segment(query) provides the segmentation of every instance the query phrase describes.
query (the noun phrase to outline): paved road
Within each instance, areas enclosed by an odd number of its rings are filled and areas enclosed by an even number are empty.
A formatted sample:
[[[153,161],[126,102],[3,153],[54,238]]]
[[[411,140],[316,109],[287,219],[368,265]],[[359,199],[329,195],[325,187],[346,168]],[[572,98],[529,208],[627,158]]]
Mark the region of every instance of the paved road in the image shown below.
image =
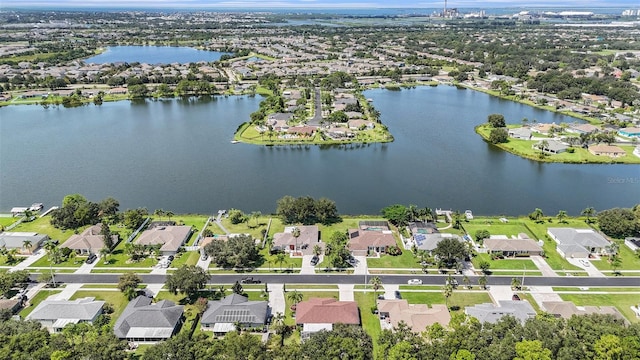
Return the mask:
[[[322,115],[322,113],[321,92],[319,88],[315,88],[315,112],[314,117],[308,120],[308,125],[314,125],[319,126],[323,120]]]
[[[532,276],[524,278],[526,286],[549,286],[604,287],[608,286],[619,287],[630,286],[637,287],[640,282],[640,277],[625,276],[600,278],[582,277],[551,277]],[[322,274],[272,274],[268,275],[250,274],[256,279],[260,280],[264,283],[284,284],[364,284],[366,275]],[[67,283],[97,283],[114,284],[118,282],[119,274],[56,274],[56,281]],[[383,284],[406,284],[409,279],[417,278],[423,280],[424,285],[444,285],[447,276],[443,275],[378,275]],[[222,274],[211,276],[210,283],[215,284],[232,284],[247,274]],[[154,274],[142,274],[143,283],[154,284],[165,283],[166,275]],[[512,276],[488,276],[488,285],[511,285]],[[470,285],[477,285],[478,276],[470,276]],[[459,283],[462,283],[462,276],[455,276]],[[34,274],[31,279],[36,279],[38,275]]]

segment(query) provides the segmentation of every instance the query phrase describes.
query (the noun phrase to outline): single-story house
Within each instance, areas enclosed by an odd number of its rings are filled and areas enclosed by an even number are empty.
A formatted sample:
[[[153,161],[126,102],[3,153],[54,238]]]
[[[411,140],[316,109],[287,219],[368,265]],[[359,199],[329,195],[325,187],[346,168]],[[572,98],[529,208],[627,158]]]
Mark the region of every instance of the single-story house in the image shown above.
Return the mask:
[[[315,225],[310,225],[306,226],[297,226],[286,227],[284,232],[274,234],[272,249],[280,249],[283,251],[290,252],[307,249],[312,249],[314,245],[318,244],[319,240],[319,228]],[[300,233],[297,238],[292,235],[296,227]]]
[[[547,232],[550,237],[558,244],[557,249],[558,253],[566,258],[587,258],[591,254],[606,254],[606,247],[611,243],[598,233],[591,229],[557,228],[549,228]]]
[[[252,328],[263,327],[266,323],[268,312],[268,301],[248,301],[247,297],[240,295],[234,293],[218,301],[209,301],[207,310],[202,314],[201,321],[202,330],[211,330],[217,335],[223,335],[236,329],[236,323],[245,328]]]
[[[116,88],[112,88],[107,92],[110,94],[115,95],[119,95],[126,94],[128,90],[124,87],[114,87]]]
[[[30,254],[41,246],[43,242],[49,239],[47,235],[30,232],[2,232],[0,235],[0,248],[13,249],[17,249],[20,254]],[[25,246],[25,244],[30,244],[29,246]]]
[[[546,135],[548,135],[550,131],[552,128],[556,129],[560,129],[560,126],[559,126],[554,123],[549,124],[547,123],[540,123],[532,127],[533,131]]]
[[[547,145],[541,150],[544,152],[554,154],[558,154],[567,151],[567,150],[569,146],[562,143],[558,141],[550,139],[551,140],[545,140],[547,141]],[[542,141],[540,141],[533,145],[533,148],[539,150],[542,145]]]
[[[571,124],[567,129],[568,132],[571,132],[581,134],[590,134],[598,131],[601,129],[597,126],[596,126],[589,124]]]
[[[393,299],[391,300],[377,300],[377,306],[381,320],[387,323],[389,327],[394,328],[402,321],[407,324],[412,331],[416,333],[420,333],[433,324],[438,323],[444,327],[448,326],[451,319],[447,306],[443,304],[435,304],[430,307],[425,304],[409,304],[407,300],[403,299]]]
[[[313,126],[301,125],[303,126],[294,126],[287,129],[287,133],[289,133],[307,136],[313,136],[317,129],[317,127]]]
[[[86,254],[86,255],[98,253],[99,250],[105,247],[104,241],[104,237],[101,233],[102,224],[96,224],[86,229],[80,234],[73,234],[68,240],[63,243],[60,247],[68,248],[75,251],[79,254]],[[112,235],[113,244],[118,244],[118,235]]]
[[[627,322],[626,318],[613,306],[585,306],[577,307],[572,301],[545,301],[541,304],[543,310],[557,317],[561,317],[565,319],[569,319],[574,315],[585,315],[594,314],[611,315],[618,319],[623,320]]]
[[[417,234],[413,236],[413,238],[417,248],[429,252],[433,251],[442,240],[452,238],[461,242],[464,240],[459,236],[454,234],[444,233],[434,233],[432,234]]]
[[[353,301],[339,301],[334,298],[313,298],[298,303],[296,307],[296,325],[302,327],[301,335],[302,339],[306,339],[313,333],[323,330],[332,331],[333,325],[339,323],[351,325],[360,325],[360,316],[357,302]]]
[[[365,129],[372,129],[376,126],[373,122],[361,119],[355,119],[353,120],[349,120],[347,124],[349,128],[350,129],[355,130],[359,130],[361,127]]]
[[[485,303],[467,307],[465,309],[465,313],[478,319],[482,323],[486,322],[495,323],[500,320],[504,316],[511,315],[524,324],[528,318],[532,318],[536,316],[536,312],[528,301],[524,300],[503,300],[498,301],[498,305],[491,303]]]
[[[188,240],[192,232],[192,226],[158,226],[145,230],[136,241],[137,244],[146,245],[161,245],[160,252],[164,255],[175,255],[180,247]]]
[[[397,246],[396,241],[392,233],[388,228],[384,229],[378,230],[349,229],[348,234],[349,238],[348,243],[348,247],[353,255],[366,256],[369,252],[386,253],[389,247]]]
[[[623,149],[617,146],[602,144],[595,145],[588,146],[588,150],[591,154],[599,156],[606,156],[614,158],[621,157],[626,155],[626,151]]]
[[[105,301],[98,301],[91,297],[73,300],[55,300],[57,295],[53,295],[39,304],[26,318],[26,320],[34,320],[40,322],[42,326],[52,333],[59,332],[68,324],[75,324],[83,322],[92,323],[102,314]]]
[[[13,314],[14,314],[22,307],[23,303],[23,299],[22,298],[20,299],[0,299],[0,310],[8,310]]]
[[[629,238],[625,238],[625,245],[628,247],[633,251],[640,249],[640,238],[628,237]]]
[[[530,140],[532,135],[532,132],[530,128],[526,127],[522,127],[518,128],[513,128],[508,130],[508,136],[517,139]]]
[[[152,303],[152,299],[145,296],[139,296],[131,300],[114,325],[114,333],[118,338],[136,342],[155,342],[165,340],[177,333],[183,321],[183,314],[184,306],[178,305],[168,300],[163,300],[156,303]]]
[[[531,239],[525,234],[519,234],[517,239],[509,239],[493,237],[483,240],[483,246],[487,249],[487,253],[492,254],[497,254],[508,257],[517,256],[521,256],[542,255],[543,251],[542,247],[535,241]]]
[[[639,137],[640,139],[640,128],[638,127],[626,127],[628,128],[623,128],[618,131],[618,134],[622,136],[629,137]]]
[[[202,238],[202,239],[199,244],[200,247],[203,248],[210,243],[215,240],[219,240],[226,241],[230,238],[226,235],[214,235],[212,236],[206,237]]]
[[[434,223],[421,221],[417,221],[413,222],[410,222],[408,225],[410,231],[413,236],[417,234],[428,234],[437,233],[438,231],[436,226]]]

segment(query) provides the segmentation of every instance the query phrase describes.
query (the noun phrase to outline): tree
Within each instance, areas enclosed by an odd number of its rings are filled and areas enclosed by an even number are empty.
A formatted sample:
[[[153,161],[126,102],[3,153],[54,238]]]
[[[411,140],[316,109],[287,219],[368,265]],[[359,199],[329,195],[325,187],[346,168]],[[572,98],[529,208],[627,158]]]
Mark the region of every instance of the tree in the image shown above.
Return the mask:
[[[0,273],[0,293],[6,297],[7,297],[12,289],[17,286],[23,284],[27,283],[29,280],[29,271],[24,270],[10,272]]]
[[[239,295],[243,295],[244,293],[242,285],[237,281],[236,281],[232,287],[232,292]]]
[[[558,214],[556,216],[560,224],[561,223],[566,223],[567,214],[566,211],[562,210],[560,210]]]
[[[146,208],[140,208],[136,209],[129,209],[124,212],[124,224],[127,229],[134,230],[141,226],[144,222],[144,217],[148,216],[148,212]]]
[[[491,144],[495,144],[504,143],[508,142],[508,131],[504,128],[495,128],[490,131],[489,137],[489,141]]]
[[[390,221],[394,225],[398,227],[402,227],[406,226],[409,220],[410,215],[408,210],[406,206],[397,204],[383,208],[381,211],[383,217]]]
[[[637,236],[640,232],[640,221],[631,209],[623,208],[613,208],[615,209],[610,209],[599,212],[597,216],[599,227],[605,234],[614,238],[621,238]]]
[[[488,230],[484,229],[480,229],[475,232],[475,236],[476,240],[481,242],[485,239],[487,239],[490,237],[490,233]]]
[[[318,221],[324,225],[329,225],[340,221],[340,219],[336,204],[334,201],[327,198],[321,198],[316,201],[316,216]]]
[[[492,127],[497,128],[502,128],[506,127],[505,119],[503,115],[501,114],[490,114],[488,117],[488,122]]]
[[[298,227],[294,227],[291,233],[295,240],[295,249],[297,252],[298,248],[298,238],[300,237],[301,233],[300,229]]]
[[[104,264],[108,263],[107,259],[109,254],[111,253],[111,249],[105,246],[100,249],[98,253],[100,257],[103,261]]]
[[[105,248],[110,252],[114,245],[113,239],[113,235],[109,227],[106,223],[102,223],[101,225],[101,229],[100,234],[103,238],[104,244],[104,248]]]
[[[614,273],[618,274],[618,270],[621,266],[622,265],[622,261],[621,257],[617,254],[612,254],[614,255],[610,255],[608,260]]]
[[[137,289],[138,285],[143,281],[137,274],[133,273],[125,273],[119,277],[119,281],[117,286],[119,290],[125,294],[129,300],[133,299],[137,293]]]
[[[516,290],[520,290],[521,288],[521,281],[519,278],[515,277],[511,279],[511,288]]]
[[[528,215],[529,218],[537,222],[541,221],[544,216],[544,214],[542,210],[538,208],[536,208],[533,212]]]
[[[322,254],[322,248],[318,245],[314,245],[313,250],[314,255],[319,256]]]
[[[204,269],[194,265],[184,265],[172,274],[167,276],[166,285],[170,292],[174,294],[183,293],[190,297],[192,297],[200,290],[204,288],[210,276]]]
[[[235,209],[230,209],[228,213],[228,217],[232,224],[238,224],[242,223],[246,221],[247,217],[241,210]]]
[[[99,214],[103,219],[103,223],[107,219],[112,219],[117,213],[120,205],[118,201],[112,197],[107,197],[98,203],[99,210]]]
[[[448,309],[448,299],[452,296],[453,292],[453,286],[451,282],[448,282],[443,288],[443,295],[445,298],[445,304],[447,307]]]
[[[490,267],[490,263],[487,261],[481,261],[479,264],[480,269],[481,269],[484,274],[488,274],[489,272]]]
[[[433,254],[438,256],[438,258],[445,262],[447,266],[451,267],[457,262],[467,257],[468,255],[468,250],[466,246],[461,242],[454,238],[445,238],[437,244],[435,249],[433,250]]]
[[[160,219],[158,220],[162,220],[162,218],[165,214],[165,211],[162,209],[155,209],[154,212],[154,216],[156,216]]]
[[[32,245],[32,241],[28,239],[25,239],[23,242],[23,249],[27,250],[27,252],[31,253]]]
[[[596,212],[594,208],[592,207],[588,207],[583,210],[582,210],[581,214],[586,217],[586,222],[589,223],[591,222],[591,217],[595,216],[596,214]]]
[[[232,267],[239,268],[252,267],[259,260],[261,256],[255,246],[255,242],[251,236],[243,234],[229,238],[228,240],[215,239],[204,247],[204,252],[212,258],[212,261],[221,267],[228,268]]]
[[[542,341],[538,340],[524,340],[515,344],[515,346],[517,357],[513,360],[552,360],[552,354],[551,350],[543,347]]]
[[[371,338],[362,327],[342,324],[335,324],[332,331],[321,331],[314,333],[305,341],[300,346],[301,348],[302,358],[322,360],[337,359],[348,359],[373,360],[373,346]]]
[[[278,263],[279,264],[281,269],[282,269],[282,264],[285,262],[286,258],[285,254],[281,253],[280,253],[276,255],[276,263]]]
[[[540,157],[543,157],[544,155],[544,151],[549,149],[549,142],[546,140],[542,140],[536,145],[540,151]]]
[[[279,313],[276,313],[273,319],[273,325],[272,327],[276,333],[276,334],[280,335],[280,347],[283,347],[284,345],[285,336],[290,333],[291,329],[290,328],[285,322],[285,317],[282,313],[278,312]]]
[[[287,293],[287,298],[295,305],[302,301],[303,297],[303,295],[302,293],[295,290],[292,292]]]
[[[488,280],[486,274],[483,274],[482,276],[478,278],[478,284],[482,289],[486,289],[486,284],[487,286]]]
[[[382,283],[381,279],[377,276],[375,276],[370,279],[370,284],[371,284],[374,291],[375,296],[377,299],[377,292],[381,287]]]

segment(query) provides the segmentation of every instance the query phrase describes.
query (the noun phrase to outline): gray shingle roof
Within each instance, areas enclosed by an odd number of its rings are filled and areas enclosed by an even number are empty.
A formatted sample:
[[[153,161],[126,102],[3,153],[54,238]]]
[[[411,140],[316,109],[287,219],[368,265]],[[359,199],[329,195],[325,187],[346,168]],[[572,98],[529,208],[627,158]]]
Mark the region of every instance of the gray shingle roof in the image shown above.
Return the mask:
[[[169,338],[178,324],[183,313],[184,306],[176,305],[172,302],[167,300],[163,300],[153,304],[150,298],[143,296],[139,296],[130,302],[116,322],[114,328],[114,332],[118,338]]]
[[[485,322],[494,323],[504,316],[510,315],[513,316],[523,324],[527,319],[535,316],[536,312],[530,304],[526,301],[498,301],[498,306],[492,303],[478,304],[472,307],[465,307],[465,313],[478,319],[481,323]]]
[[[87,321],[93,320],[97,314],[101,313],[105,301],[97,301],[92,297],[85,298],[74,300],[58,300],[48,299],[41,302],[27,317],[27,319],[38,320],[49,320],[72,319]]]
[[[218,301],[209,301],[207,310],[203,313],[201,323],[204,324],[227,323],[233,323],[237,322],[247,324],[264,324],[268,313],[268,305],[267,301],[248,301],[248,298],[237,294],[232,294]]]

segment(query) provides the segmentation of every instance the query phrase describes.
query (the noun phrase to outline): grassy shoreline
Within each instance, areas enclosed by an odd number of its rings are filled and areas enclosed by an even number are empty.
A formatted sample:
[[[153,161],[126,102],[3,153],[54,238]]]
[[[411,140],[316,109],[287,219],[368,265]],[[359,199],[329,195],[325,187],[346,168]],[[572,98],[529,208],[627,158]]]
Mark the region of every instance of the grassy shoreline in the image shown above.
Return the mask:
[[[640,158],[633,155],[633,147],[622,147],[628,154],[621,158],[612,158],[594,155],[588,152],[588,150],[581,148],[575,148],[575,153],[548,154],[543,157],[540,156],[540,152],[532,148],[536,141],[530,140],[509,139],[508,143],[491,144],[489,140],[489,136],[491,128],[486,124],[481,124],[474,128],[475,132],[482,137],[484,141],[505,151],[523,158],[539,162],[552,163],[585,164],[640,164]]]

